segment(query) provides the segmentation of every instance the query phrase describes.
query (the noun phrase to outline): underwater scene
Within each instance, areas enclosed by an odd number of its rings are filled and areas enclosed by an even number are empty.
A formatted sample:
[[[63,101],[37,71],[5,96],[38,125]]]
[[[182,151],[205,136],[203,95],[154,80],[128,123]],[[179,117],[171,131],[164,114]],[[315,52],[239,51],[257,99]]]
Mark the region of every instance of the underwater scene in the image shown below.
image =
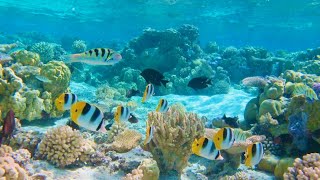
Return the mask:
[[[270,180],[274,179],[297,180],[320,180],[320,0],[90,0],[18,0],[0,0],[0,180],[11,180],[180,180]]]

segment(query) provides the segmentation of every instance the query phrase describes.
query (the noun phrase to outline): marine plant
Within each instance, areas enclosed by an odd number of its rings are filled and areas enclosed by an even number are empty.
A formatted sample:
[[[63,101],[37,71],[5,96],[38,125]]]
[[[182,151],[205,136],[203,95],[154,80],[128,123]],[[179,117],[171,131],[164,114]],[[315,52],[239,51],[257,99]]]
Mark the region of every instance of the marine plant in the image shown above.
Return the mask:
[[[196,114],[192,113],[186,112],[183,106],[179,104],[174,104],[167,113],[153,112],[148,113],[148,124],[152,125],[155,129],[152,140],[147,144],[146,144],[144,148],[152,153],[153,157],[157,162],[159,167],[162,172],[173,170],[177,171],[178,173],[182,173],[182,170],[187,166],[188,160],[191,154],[192,154],[191,149],[192,144],[195,138],[198,138],[204,134],[204,124]]]

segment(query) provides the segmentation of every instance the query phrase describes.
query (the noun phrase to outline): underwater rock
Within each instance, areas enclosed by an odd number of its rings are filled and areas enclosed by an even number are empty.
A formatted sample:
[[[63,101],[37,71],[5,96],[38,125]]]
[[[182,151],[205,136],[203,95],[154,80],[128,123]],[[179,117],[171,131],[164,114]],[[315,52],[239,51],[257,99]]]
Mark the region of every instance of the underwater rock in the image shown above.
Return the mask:
[[[288,171],[288,167],[292,167],[295,160],[293,159],[295,158],[281,158],[275,168],[274,173],[275,177],[281,179],[284,177],[284,173]]]
[[[262,89],[268,84],[267,80],[264,78],[259,76],[255,76],[253,77],[248,77],[244,79],[241,81],[242,85],[243,85],[247,87],[256,87]]]
[[[155,130],[153,134],[153,137],[150,142],[146,144],[144,148],[152,153],[154,159],[156,160],[161,171],[166,172],[164,171],[176,170],[179,174],[187,166],[188,160],[191,153],[190,149],[193,142],[195,138],[199,138],[204,132],[204,125],[202,121],[198,118],[196,114],[192,113],[187,113],[182,105],[177,104],[172,106],[167,113],[151,112],[148,115],[148,124],[153,124]]]
[[[273,173],[279,161],[279,158],[277,156],[273,155],[269,155],[271,154],[267,155],[263,155],[265,156],[263,157],[258,165],[258,169],[261,170],[266,171],[272,173]]]
[[[259,103],[258,98],[254,98],[250,100],[247,104],[245,108],[244,115],[245,123],[248,128],[250,124],[253,124],[257,122],[257,119],[256,118],[258,114],[259,110]]]

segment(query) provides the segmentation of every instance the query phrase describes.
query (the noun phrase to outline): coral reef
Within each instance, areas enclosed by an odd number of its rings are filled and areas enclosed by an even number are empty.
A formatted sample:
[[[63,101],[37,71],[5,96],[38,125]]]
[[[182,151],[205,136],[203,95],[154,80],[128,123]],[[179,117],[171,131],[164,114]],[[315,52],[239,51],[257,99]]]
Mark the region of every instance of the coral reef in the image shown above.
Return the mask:
[[[185,112],[184,107],[178,104],[174,104],[167,113],[152,112],[148,114],[148,124],[153,125],[155,129],[151,142],[145,145],[145,150],[152,152],[153,157],[157,162],[160,170],[164,171],[171,170],[175,170],[181,174],[183,168],[186,167],[189,157],[191,154],[191,146],[195,138],[198,138],[203,135],[204,131],[204,125],[202,121],[198,118],[196,114],[190,113]]]
[[[72,49],[73,53],[81,53],[86,51],[87,47],[86,42],[82,40],[77,40],[73,42],[72,45]]]
[[[137,169],[132,170],[132,172],[128,174],[124,177],[124,180],[155,180],[159,179],[159,175],[160,173],[159,169],[155,160],[149,159],[144,159],[141,163]]]
[[[45,135],[39,145],[39,154],[41,158],[46,159],[56,165],[60,167],[64,167],[68,165],[74,164],[79,157],[83,161],[87,160],[86,156],[88,155],[88,150],[90,153],[92,148],[90,143],[81,136],[80,132],[76,130],[72,130],[72,128],[68,126],[62,126],[60,127],[54,128],[48,131]]]
[[[34,52],[38,54],[39,54],[41,62],[46,63],[52,60],[60,60],[61,56],[67,53],[62,49],[61,45],[59,45],[54,43],[42,42],[38,42],[40,43],[35,43],[30,49],[30,51]]]
[[[113,142],[111,145],[111,150],[115,150],[116,152],[120,152],[122,153],[127,152],[139,145],[139,140],[141,140],[142,136],[141,134],[136,131],[132,130],[126,129],[115,137]]]
[[[298,158],[295,159],[293,165],[293,167],[289,167],[287,172],[283,175],[283,178],[286,180],[305,179],[319,179],[320,175],[320,154],[318,153],[312,153],[310,154],[304,155],[302,159]]]

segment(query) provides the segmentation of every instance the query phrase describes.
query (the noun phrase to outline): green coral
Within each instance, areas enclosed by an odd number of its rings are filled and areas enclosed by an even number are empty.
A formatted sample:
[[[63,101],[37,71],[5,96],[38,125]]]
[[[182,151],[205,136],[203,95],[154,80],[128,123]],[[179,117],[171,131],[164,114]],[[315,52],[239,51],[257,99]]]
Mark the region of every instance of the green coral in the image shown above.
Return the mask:
[[[40,62],[40,58],[39,54],[24,50],[20,51],[18,51],[14,56],[15,60],[19,63],[20,63],[25,66],[27,65],[34,66],[38,66]]]
[[[52,82],[48,83],[44,83],[43,86],[45,91],[51,92],[53,98],[55,98],[62,93],[66,91],[69,86],[70,83],[71,73],[69,69],[63,62],[59,61],[50,61],[49,63],[45,64],[41,67],[41,76],[43,76],[47,78]]]
[[[260,105],[259,110],[259,117],[267,113],[270,113],[273,118],[277,117],[282,113],[281,102],[276,100],[266,99],[268,100],[264,100]]]

